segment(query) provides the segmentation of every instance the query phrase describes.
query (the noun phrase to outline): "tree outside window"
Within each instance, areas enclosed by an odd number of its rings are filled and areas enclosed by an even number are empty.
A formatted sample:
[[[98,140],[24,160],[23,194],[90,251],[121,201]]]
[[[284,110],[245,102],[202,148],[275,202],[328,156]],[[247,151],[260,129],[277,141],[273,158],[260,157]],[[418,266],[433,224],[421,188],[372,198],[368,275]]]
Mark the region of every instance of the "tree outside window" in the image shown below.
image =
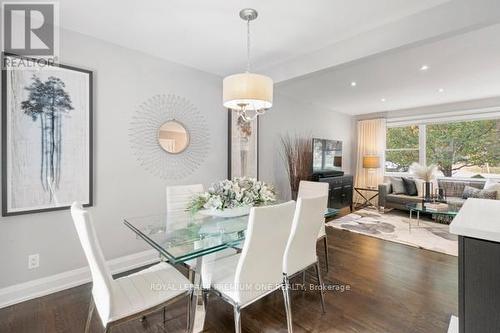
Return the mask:
[[[479,121],[472,121],[427,125],[426,134],[426,148],[427,164],[436,164],[445,177],[450,177],[456,176],[467,177],[478,176],[484,174],[500,174],[500,120],[483,120]]]
[[[407,172],[410,164],[416,162],[429,165],[436,164],[444,177],[500,177],[500,119],[484,120],[409,126],[387,128],[387,142],[385,170],[389,172]],[[419,129],[425,125],[425,139],[419,147]],[[426,159],[426,161],[419,160],[419,156]]]
[[[386,149],[385,158],[385,168],[386,172],[408,172],[409,166],[414,162],[419,162],[419,128],[416,124],[411,126],[401,127],[393,127],[387,129]]]

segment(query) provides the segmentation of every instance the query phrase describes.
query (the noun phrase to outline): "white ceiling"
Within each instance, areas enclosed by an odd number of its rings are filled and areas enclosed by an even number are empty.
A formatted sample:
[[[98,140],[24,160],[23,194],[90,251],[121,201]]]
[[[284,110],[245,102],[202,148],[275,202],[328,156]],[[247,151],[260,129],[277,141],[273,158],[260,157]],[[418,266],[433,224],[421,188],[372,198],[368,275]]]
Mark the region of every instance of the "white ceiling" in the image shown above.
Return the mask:
[[[246,25],[238,16],[240,8],[255,7],[259,12],[259,17],[252,25],[252,60],[255,69],[269,68],[276,64],[282,64],[289,60],[323,48],[331,44],[390,23],[446,2],[450,0],[315,0],[311,1],[297,0],[156,0],[145,1],[135,0],[60,0],[61,25],[65,28],[138,50],[169,60],[222,76],[243,70],[245,65],[246,49]]]
[[[257,8],[260,17],[252,24],[252,69],[270,75],[276,82],[277,92],[334,110],[350,114],[361,114],[473,99],[500,95],[500,25],[493,25],[500,23],[500,1],[496,0],[291,0],[103,0],[60,0],[60,20],[62,27],[221,76],[244,70],[246,58],[246,25],[238,16],[239,10],[246,7]],[[418,70],[422,64],[428,64],[431,68],[424,73]],[[349,85],[352,80],[357,82],[355,89]],[[436,91],[441,88],[446,89],[441,94]]]
[[[303,99],[331,109],[350,114],[359,114],[470,100],[500,95],[500,24],[423,45],[382,54],[339,67],[326,70],[279,84],[277,90],[281,94]],[[430,66],[427,71],[419,70],[423,64]],[[350,85],[351,81],[357,82],[355,88]],[[442,88],[443,92],[438,91]],[[383,97],[386,101],[382,102]]]

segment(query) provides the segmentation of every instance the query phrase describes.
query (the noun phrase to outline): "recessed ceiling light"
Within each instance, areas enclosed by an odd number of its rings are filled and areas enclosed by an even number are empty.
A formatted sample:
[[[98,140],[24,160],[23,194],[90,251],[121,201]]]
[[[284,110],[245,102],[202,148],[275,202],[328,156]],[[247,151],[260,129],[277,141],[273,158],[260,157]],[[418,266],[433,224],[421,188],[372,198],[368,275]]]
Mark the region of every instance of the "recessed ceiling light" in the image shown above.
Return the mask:
[[[444,92],[444,88],[439,88],[438,91],[439,93],[443,93]]]
[[[353,81],[349,84],[353,87],[355,87],[357,84],[357,82]]]
[[[420,67],[420,71],[427,71],[429,68],[429,66],[427,65],[423,65]]]
[[[381,98],[381,102],[386,102],[386,98]]]

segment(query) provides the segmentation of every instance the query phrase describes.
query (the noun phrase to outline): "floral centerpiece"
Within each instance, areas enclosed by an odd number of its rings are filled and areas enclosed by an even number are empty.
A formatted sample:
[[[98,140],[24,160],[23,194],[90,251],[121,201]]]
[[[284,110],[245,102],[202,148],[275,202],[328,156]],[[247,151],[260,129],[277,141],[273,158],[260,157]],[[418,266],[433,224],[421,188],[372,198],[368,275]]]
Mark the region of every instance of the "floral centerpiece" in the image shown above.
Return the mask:
[[[229,217],[232,216],[239,216],[248,214],[250,207],[271,203],[276,201],[276,193],[273,186],[267,184],[254,178],[244,177],[228,180],[224,180],[211,185],[208,191],[197,195],[190,201],[187,208],[190,212],[195,213],[203,210],[210,215],[223,216]]]

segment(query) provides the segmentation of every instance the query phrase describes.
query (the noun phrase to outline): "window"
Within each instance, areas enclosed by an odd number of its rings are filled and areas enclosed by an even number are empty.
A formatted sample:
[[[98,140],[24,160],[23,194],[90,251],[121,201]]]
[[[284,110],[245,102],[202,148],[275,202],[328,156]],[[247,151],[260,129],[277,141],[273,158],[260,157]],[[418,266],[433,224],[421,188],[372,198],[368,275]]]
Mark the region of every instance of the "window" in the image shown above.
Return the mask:
[[[478,121],[470,121],[427,125],[426,134],[426,148],[425,152],[428,165],[433,164],[437,165],[442,174],[447,177],[491,177],[500,176],[500,120],[482,120]]]
[[[403,127],[389,127],[387,131],[385,172],[408,172],[409,166],[414,162],[428,165],[433,164],[437,165],[442,176],[455,177],[500,178],[500,119],[488,120],[466,121],[459,122],[415,125]]]
[[[419,162],[419,126],[415,125],[402,127],[391,127],[387,129],[385,160],[385,172],[408,172],[409,166],[414,162]]]

